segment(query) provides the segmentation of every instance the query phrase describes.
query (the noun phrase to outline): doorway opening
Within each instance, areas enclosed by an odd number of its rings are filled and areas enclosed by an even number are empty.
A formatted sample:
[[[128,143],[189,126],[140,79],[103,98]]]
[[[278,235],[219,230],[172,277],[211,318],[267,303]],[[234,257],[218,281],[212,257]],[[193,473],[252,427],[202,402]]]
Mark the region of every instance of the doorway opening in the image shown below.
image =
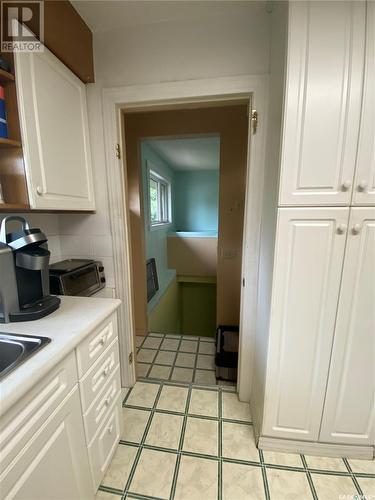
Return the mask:
[[[126,179],[130,229],[135,343],[137,347],[137,377],[142,378],[213,385],[234,385],[236,381],[241,288],[242,246],[246,184],[248,133],[248,99],[241,102],[212,103],[191,108],[128,111],[123,114],[126,149]],[[222,342],[215,342],[218,330],[221,334]],[[219,350],[225,351],[225,356],[220,356]]]

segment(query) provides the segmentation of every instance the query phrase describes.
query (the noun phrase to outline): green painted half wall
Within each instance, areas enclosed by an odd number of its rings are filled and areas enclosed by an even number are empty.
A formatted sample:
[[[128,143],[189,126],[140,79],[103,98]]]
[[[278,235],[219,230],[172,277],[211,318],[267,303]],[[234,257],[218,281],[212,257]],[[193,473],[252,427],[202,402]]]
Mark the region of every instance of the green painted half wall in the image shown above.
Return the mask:
[[[216,329],[216,281],[211,278],[207,278],[184,276],[179,276],[173,280],[151,312],[149,314],[149,331],[153,332],[199,336],[209,336],[214,337]]]
[[[149,314],[149,332],[156,332],[174,334],[180,334],[179,291],[177,279],[174,278],[163,294],[158,302]]]

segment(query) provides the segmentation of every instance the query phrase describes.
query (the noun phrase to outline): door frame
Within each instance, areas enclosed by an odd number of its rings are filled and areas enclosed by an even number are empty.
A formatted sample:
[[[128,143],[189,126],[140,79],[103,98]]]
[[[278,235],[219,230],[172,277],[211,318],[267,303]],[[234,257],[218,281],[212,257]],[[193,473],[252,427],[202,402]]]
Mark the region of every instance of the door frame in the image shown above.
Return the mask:
[[[125,143],[123,120],[122,115],[125,110],[145,109],[149,110],[168,106],[195,105],[251,98],[252,108],[258,110],[259,122],[255,136],[249,126],[243,244],[242,257],[242,271],[243,285],[241,295],[239,364],[238,369],[238,389],[240,400],[249,401],[251,388],[253,348],[256,323],[259,251],[265,164],[268,107],[268,75],[246,75],[241,76],[169,82],[141,85],[135,85],[111,88],[104,88],[102,92],[105,152],[111,229],[113,241],[113,251],[116,291],[116,296],[123,302],[118,310],[119,318],[119,334],[121,357],[121,370],[122,386],[127,387],[134,385],[136,380],[135,363],[128,362],[130,354],[134,352],[134,331],[133,302],[131,290],[131,248],[127,197]],[[120,155],[117,154],[117,144],[120,149]]]

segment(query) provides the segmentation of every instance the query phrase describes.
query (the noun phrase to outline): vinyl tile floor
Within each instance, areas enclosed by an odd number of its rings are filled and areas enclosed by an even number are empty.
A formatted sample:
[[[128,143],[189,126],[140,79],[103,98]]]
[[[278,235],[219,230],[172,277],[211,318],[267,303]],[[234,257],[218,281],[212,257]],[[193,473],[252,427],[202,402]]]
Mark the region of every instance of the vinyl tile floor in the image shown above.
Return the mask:
[[[138,380],[144,379],[163,380],[192,383],[204,385],[217,385],[234,386],[234,384],[226,381],[216,382],[214,357],[215,353],[215,339],[210,337],[187,336],[162,334],[158,333],[151,333],[146,337],[136,337],[137,357],[137,376]]]
[[[355,500],[375,500],[375,465],[372,461],[331,458],[261,451],[255,447],[249,404],[239,402],[236,392],[225,386],[202,387],[195,384],[143,379],[129,390],[123,402],[123,430],[120,443],[98,492],[97,499],[104,500],[136,499],[215,500]]]

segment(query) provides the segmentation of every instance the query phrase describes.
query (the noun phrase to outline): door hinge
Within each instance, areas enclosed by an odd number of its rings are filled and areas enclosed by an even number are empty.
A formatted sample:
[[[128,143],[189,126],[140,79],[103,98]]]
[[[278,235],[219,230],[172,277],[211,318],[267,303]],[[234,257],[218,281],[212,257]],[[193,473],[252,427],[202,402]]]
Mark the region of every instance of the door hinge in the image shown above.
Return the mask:
[[[259,119],[257,110],[253,109],[251,113],[251,122],[252,126],[253,134],[256,134],[258,125],[258,119]]]
[[[243,278],[242,281],[242,286],[245,287],[245,278]]]
[[[119,160],[121,157],[121,152],[120,145],[118,144],[116,144],[115,148],[116,154],[116,156]]]
[[[129,364],[132,364],[133,362],[133,353],[132,351],[129,355],[129,359],[128,357],[129,361]]]

